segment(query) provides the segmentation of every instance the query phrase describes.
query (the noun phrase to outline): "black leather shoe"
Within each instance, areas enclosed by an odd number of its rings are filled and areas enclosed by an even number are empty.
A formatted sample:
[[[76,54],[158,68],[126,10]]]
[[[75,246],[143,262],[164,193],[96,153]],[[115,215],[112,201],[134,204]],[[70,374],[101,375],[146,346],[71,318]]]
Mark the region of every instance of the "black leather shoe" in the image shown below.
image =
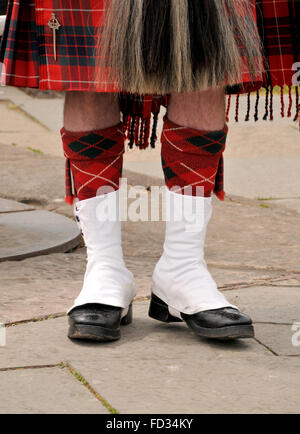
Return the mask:
[[[122,318],[122,308],[115,307],[101,304],[87,304],[75,308],[68,314],[69,318],[69,326],[68,337],[71,339],[75,339],[88,340],[102,342],[114,341],[120,339],[120,325],[129,325],[132,321],[132,303],[129,307],[127,315]]]
[[[254,328],[250,317],[236,309],[229,307],[219,309],[209,310],[197,313],[193,315],[189,315],[181,313],[182,320],[184,320],[190,329],[194,331],[198,336],[206,338],[227,340],[241,338],[254,338]],[[168,305],[163,301],[153,294],[152,295],[149,311],[149,316],[154,319],[168,323],[181,321],[180,319],[170,315]]]

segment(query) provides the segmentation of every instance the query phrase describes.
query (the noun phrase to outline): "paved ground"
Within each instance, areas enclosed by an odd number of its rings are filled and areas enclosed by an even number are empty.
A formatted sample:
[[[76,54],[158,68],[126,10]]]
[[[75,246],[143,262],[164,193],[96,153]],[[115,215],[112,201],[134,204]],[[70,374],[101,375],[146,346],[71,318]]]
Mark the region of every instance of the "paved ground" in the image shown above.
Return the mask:
[[[1,240],[0,251],[0,262],[10,260],[19,260],[31,257],[60,252],[67,252],[77,247],[81,241],[81,237],[79,229],[76,223],[65,217],[49,211],[41,210],[36,210],[26,205],[0,198],[0,236]]]
[[[147,313],[152,271],[162,249],[164,226],[162,222],[142,223],[123,222],[123,238],[126,263],[134,273],[138,292],[134,307],[134,323],[122,330],[122,340],[116,343],[103,345],[70,342],[66,337],[67,321],[65,313],[80,289],[85,265],[85,250],[82,246],[68,253],[57,253],[16,261],[0,262],[0,285],[1,289],[0,322],[6,323],[6,347],[0,347],[0,413],[166,413],[275,413],[298,413],[300,409],[299,393],[300,387],[300,338],[296,334],[300,319],[300,238],[298,204],[299,198],[290,195],[290,185],[283,183],[281,200],[255,200],[255,195],[230,194],[225,204],[216,201],[207,239],[207,260],[213,275],[230,300],[252,316],[255,322],[256,339],[225,344],[198,339],[183,325],[164,325],[149,319]],[[0,101],[0,117],[6,119],[4,130],[0,135],[0,197],[21,202],[17,211],[24,214],[31,208],[71,217],[72,209],[63,203],[63,163],[57,133],[32,120],[11,102]],[[288,156],[296,160],[300,154],[298,133],[289,122],[278,121],[271,127],[283,133],[271,142],[270,129],[251,125],[242,147],[237,144],[245,126],[236,131],[237,142],[233,139],[230,159],[241,159],[247,165],[253,148],[253,158],[257,158],[261,151],[268,167],[273,165],[273,157],[283,158],[286,178],[291,167],[285,158],[285,145],[292,153]],[[270,199],[265,193],[270,181],[263,185],[253,169],[252,180],[248,177],[247,184],[256,185],[258,198]],[[162,182],[127,171],[130,184]],[[128,154],[127,161],[155,159],[147,151],[139,158],[136,153]],[[35,114],[40,102],[25,95]],[[50,100],[59,106],[62,100]],[[5,201],[7,212],[12,204]]]

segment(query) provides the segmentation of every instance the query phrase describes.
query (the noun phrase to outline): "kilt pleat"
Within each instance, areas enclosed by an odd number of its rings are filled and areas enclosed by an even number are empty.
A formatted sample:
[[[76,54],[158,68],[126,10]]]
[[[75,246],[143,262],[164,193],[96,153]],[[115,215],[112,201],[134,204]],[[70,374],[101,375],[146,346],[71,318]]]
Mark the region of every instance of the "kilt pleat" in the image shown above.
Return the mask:
[[[6,28],[8,32],[2,43],[1,54],[1,60],[5,66],[5,84],[14,86],[35,87],[44,90],[73,91],[92,91],[111,92],[116,91],[115,85],[106,81],[104,76],[102,80],[96,80],[97,52],[96,48],[99,43],[98,29],[102,24],[102,19],[104,11],[104,0],[72,0],[72,6],[70,0],[21,0],[23,1],[10,0]],[[53,31],[48,24],[54,14],[60,26],[55,32],[56,41],[54,41]],[[54,57],[54,45],[57,51],[57,58]]]
[[[300,0],[257,0],[258,20],[259,29],[265,52],[266,64],[266,71],[264,79],[264,85],[273,87],[278,86],[291,85],[295,71],[292,67],[295,63],[300,62]]]

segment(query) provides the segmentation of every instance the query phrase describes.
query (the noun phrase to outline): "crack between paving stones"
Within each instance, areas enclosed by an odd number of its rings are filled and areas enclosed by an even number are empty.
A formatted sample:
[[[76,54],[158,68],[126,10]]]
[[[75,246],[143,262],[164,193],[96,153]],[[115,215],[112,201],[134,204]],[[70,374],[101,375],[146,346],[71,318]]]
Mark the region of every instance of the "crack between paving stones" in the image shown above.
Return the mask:
[[[250,199],[244,198],[246,199],[240,199],[234,198],[229,196],[227,201],[244,205],[244,204],[248,205],[253,205],[258,204],[262,202],[271,202],[285,200],[299,200],[300,198],[299,196],[284,197],[268,198],[258,198],[254,199],[248,198]]]
[[[8,104],[8,108],[9,110],[13,110],[23,114],[24,116],[28,118],[35,123],[44,128],[46,132],[51,132],[51,129],[38,119],[26,111],[26,110],[23,103],[19,105],[18,104],[14,104],[13,101],[9,100],[6,100],[14,106],[10,108],[10,104]]]
[[[279,287],[284,286],[286,288],[298,288],[300,287],[300,283],[297,285],[283,284],[285,285],[278,285],[270,283],[267,283],[262,286],[276,287]]]
[[[48,320],[60,318],[65,316],[68,315],[64,312],[65,313],[56,313],[43,316],[39,317],[35,317],[24,320],[15,321],[11,322],[5,323],[5,327],[11,327],[29,323],[33,323],[40,322]]]
[[[211,261],[208,260],[207,263],[208,267],[230,270],[245,271],[259,271],[274,272],[278,272],[290,274],[294,274],[298,277],[300,274],[300,270],[288,270],[281,268],[270,266],[258,266],[246,265],[238,263],[227,263]],[[136,261],[143,260],[136,255],[126,254],[124,259],[133,259]],[[156,256],[147,255],[146,257],[143,257],[143,259],[149,259],[158,260],[158,257]]]
[[[236,197],[231,197],[227,195],[226,202],[228,203],[242,205],[240,206],[259,207],[261,203],[266,203],[271,204],[272,209],[279,210],[281,213],[295,217],[299,216],[299,211],[288,208],[283,208],[277,203],[273,201],[278,201],[287,199],[298,200],[299,200],[299,197],[276,198],[268,199],[251,199]]]
[[[291,358],[292,357],[296,357],[300,358],[300,355],[290,354],[286,355],[282,355],[281,357],[287,357]]]
[[[56,314],[52,314],[41,317],[38,317],[30,319],[17,321],[4,324],[7,328],[20,325],[31,323],[41,322],[45,321],[65,317],[68,315],[65,313],[58,313]],[[273,325],[280,325],[291,326],[294,324],[292,323],[273,322],[263,321],[255,321],[254,324]],[[134,300],[134,302],[139,303],[145,302],[150,300],[151,296],[146,296],[142,297],[139,297]]]
[[[282,282],[291,279],[295,278],[295,275],[289,273],[289,274],[278,277],[269,277],[253,279],[249,281],[237,282],[238,283],[229,284],[225,284],[221,286],[219,286],[220,289],[225,290],[230,290],[242,288],[245,288],[253,286],[275,286],[277,287],[281,285],[279,285],[273,284],[277,282]],[[300,282],[299,285],[283,285],[285,286],[298,287],[300,286]]]
[[[255,321],[254,324],[271,325],[278,325],[291,326],[295,323],[289,323],[275,322],[259,321]]]
[[[278,282],[287,280],[290,278],[296,277],[292,274],[289,274],[276,278],[271,277],[263,279],[256,279],[246,282],[240,282],[232,284],[227,284],[219,286],[219,289],[223,291],[228,291],[247,288],[255,286],[263,286],[280,287],[280,285],[273,284],[273,282]],[[11,327],[20,325],[25,324],[45,321],[60,318],[68,315],[64,312],[50,314],[38,317],[35,317],[23,320],[9,322],[5,323],[5,327]],[[136,297],[133,302],[144,302],[150,300],[151,296]],[[257,322],[261,324],[265,324],[292,325],[289,323],[283,323],[261,322]],[[286,287],[299,287],[299,285],[283,285]]]
[[[220,262],[208,261],[207,264],[211,267],[230,270],[245,271],[259,271],[276,272],[280,272],[285,273],[289,275],[294,275],[298,276],[300,275],[300,271],[298,270],[287,270],[283,268],[279,268],[271,266],[265,266],[267,267],[261,266],[247,265],[236,263],[226,263]]]
[[[38,317],[35,317],[23,320],[15,321],[4,323],[4,326],[8,328],[20,325],[31,323],[41,322],[54,319],[65,317],[67,316],[67,312],[62,312],[58,313],[50,314]],[[141,302],[148,301],[150,300],[150,296],[145,296],[147,297],[138,297],[134,299],[134,302]]]
[[[18,210],[12,211],[0,212],[0,215],[14,214],[18,213],[31,212],[36,210],[32,208],[33,209]]]
[[[59,367],[62,368],[63,363],[59,363],[57,364],[39,365],[30,365],[15,367],[0,368],[0,372],[14,371],[23,370],[36,369],[55,368]]]
[[[259,340],[259,339],[255,337],[254,340],[259,344],[262,346],[272,354],[277,357],[279,357],[279,354],[278,354],[273,350],[265,344]]]
[[[90,393],[108,410],[110,414],[120,414],[117,410],[110,405],[107,400],[100,395],[88,382],[69,362],[63,364],[62,368],[67,368],[71,375],[84,386],[85,386]]]
[[[0,368],[0,372],[18,371],[27,370],[56,368],[67,369],[74,379],[81,383],[101,404],[103,406],[107,409],[110,414],[120,414],[118,410],[111,406],[108,401],[99,394],[89,383],[69,362],[61,362],[56,364],[36,365],[28,365],[24,366],[12,367]]]

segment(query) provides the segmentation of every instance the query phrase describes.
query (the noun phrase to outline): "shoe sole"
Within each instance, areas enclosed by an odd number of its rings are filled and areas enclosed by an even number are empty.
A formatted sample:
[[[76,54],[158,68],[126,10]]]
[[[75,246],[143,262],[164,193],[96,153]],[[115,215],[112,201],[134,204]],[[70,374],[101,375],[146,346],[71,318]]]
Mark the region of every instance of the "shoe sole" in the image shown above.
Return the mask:
[[[116,341],[120,339],[121,335],[120,330],[109,329],[104,327],[94,325],[86,324],[82,324],[74,322],[70,317],[69,319],[69,325],[68,338],[75,340],[81,340],[101,342],[107,342]],[[132,323],[133,316],[132,309],[132,304],[126,316],[122,318],[120,322],[120,326],[124,326],[128,325]]]
[[[185,322],[192,331],[198,336],[203,338],[223,340],[246,339],[255,337],[255,334],[253,325],[247,324],[243,325],[231,326],[216,328],[206,328],[198,326],[193,323],[186,320]]]
[[[249,324],[223,327],[219,328],[206,328],[195,325],[192,321],[184,320],[188,327],[198,336],[203,338],[223,340],[243,339],[250,338],[254,338],[255,334],[253,325]],[[184,321],[171,315],[170,314],[167,305],[163,305],[151,299],[149,310],[149,316],[152,318],[161,322],[168,323],[182,322]]]

